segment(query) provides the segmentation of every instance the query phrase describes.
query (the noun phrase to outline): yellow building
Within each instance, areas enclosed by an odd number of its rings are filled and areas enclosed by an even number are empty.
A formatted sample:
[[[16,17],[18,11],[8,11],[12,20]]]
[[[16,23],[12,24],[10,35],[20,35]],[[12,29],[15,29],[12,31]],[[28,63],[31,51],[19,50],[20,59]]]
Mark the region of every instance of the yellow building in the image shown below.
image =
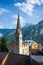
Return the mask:
[[[39,44],[36,43],[32,44],[32,49],[36,49],[37,51],[38,47],[38,45]]]

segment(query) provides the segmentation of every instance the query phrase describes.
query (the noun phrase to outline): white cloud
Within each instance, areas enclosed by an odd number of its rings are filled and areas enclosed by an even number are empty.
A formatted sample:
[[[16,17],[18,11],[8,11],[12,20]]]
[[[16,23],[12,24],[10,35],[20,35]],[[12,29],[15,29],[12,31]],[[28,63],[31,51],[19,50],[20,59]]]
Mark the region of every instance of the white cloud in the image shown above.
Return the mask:
[[[32,15],[33,10],[34,6],[32,4],[28,4],[23,2],[24,3],[18,3],[14,4],[14,6],[18,6],[20,10],[28,14],[28,15]]]
[[[4,34],[0,33],[0,37],[4,36],[2,35]]]
[[[26,2],[34,5],[35,4],[41,5],[41,4],[40,0],[27,0]]]
[[[19,7],[20,10],[26,13],[27,13],[27,14],[32,16],[33,10],[34,12],[35,4],[36,4],[40,6],[43,2],[43,0],[24,0],[27,2],[19,3],[19,2],[15,4],[14,5],[14,6]]]
[[[0,29],[3,29],[4,28],[1,22],[0,23]]]
[[[17,4],[14,5],[16,6],[22,6],[22,4],[21,3],[17,3]]]
[[[42,5],[43,4],[43,0],[41,0]]]
[[[4,28],[2,27],[4,26],[0,25],[0,29]]]
[[[9,10],[2,8],[0,8],[0,14],[7,12],[11,12]]]

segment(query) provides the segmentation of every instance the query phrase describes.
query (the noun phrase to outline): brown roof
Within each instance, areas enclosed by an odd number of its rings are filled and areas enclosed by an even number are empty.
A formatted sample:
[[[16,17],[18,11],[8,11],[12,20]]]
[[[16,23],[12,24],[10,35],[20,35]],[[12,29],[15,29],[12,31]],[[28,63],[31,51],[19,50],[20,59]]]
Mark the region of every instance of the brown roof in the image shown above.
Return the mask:
[[[30,56],[36,61],[39,62],[43,62],[43,56],[41,56],[37,55],[39,56],[33,55]]]
[[[8,53],[6,52],[0,52],[0,62],[5,58]]]

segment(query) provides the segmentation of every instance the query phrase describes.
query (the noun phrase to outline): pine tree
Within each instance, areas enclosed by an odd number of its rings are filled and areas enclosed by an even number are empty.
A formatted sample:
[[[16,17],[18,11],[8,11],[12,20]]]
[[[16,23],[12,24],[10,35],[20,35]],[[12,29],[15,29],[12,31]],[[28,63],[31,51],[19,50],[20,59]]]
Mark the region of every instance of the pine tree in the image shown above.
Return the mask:
[[[6,37],[2,37],[0,45],[0,51],[3,52],[8,52],[8,43],[7,42],[8,38]]]

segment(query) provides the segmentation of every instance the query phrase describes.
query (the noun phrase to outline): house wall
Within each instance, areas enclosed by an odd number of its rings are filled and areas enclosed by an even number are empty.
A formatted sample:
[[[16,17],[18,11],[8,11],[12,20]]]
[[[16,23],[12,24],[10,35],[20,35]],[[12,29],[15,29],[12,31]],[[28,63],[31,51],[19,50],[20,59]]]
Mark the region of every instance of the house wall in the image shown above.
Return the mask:
[[[14,53],[19,54],[19,46],[18,42],[14,42],[10,43],[10,45],[8,47],[9,53]]]
[[[30,49],[29,51],[30,45],[26,43],[23,43],[22,50],[22,54],[25,55],[30,55]]]
[[[30,55],[30,45],[27,43],[22,43],[22,41],[21,39],[18,45],[18,42],[15,42],[14,44],[14,42],[9,45],[9,49],[8,47],[10,53],[13,53],[25,55]]]

